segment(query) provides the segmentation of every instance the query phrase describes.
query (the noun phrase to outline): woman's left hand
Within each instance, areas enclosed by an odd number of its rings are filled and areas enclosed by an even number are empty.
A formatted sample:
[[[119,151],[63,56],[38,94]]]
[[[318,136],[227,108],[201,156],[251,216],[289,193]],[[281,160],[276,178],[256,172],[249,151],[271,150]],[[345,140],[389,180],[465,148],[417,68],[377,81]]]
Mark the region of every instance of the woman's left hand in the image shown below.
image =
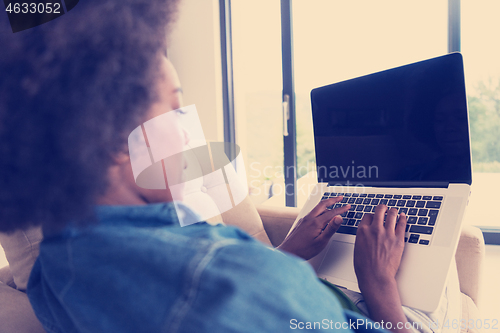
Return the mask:
[[[342,196],[321,201],[304,217],[300,219],[297,225],[281,244],[276,248],[294,254],[306,260],[308,260],[320,253],[325,247],[332,236],[337,230],[341,224],[343,219],[339,215],[349,210],[351,206],[347,205],[329,210],[326,207],[334,205],[342,200]]]

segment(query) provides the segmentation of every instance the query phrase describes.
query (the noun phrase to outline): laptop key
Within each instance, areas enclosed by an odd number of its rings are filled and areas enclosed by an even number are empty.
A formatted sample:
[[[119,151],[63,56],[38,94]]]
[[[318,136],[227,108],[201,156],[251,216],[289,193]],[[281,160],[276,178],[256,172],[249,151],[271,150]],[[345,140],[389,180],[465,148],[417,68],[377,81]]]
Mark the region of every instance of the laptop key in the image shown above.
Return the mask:
[[[408,224],[416,224],[417,220],[417,217],[415,216],[410,216],[407,221]]]
[[[348,226],[341,225],[336,232],[337,233],[347,234],[356,235],[357,229],[356,227]]]
[[[397,202],[397,206],[400,207],[404,207],[406,203],[406,200],[398,200]]]
[[[384,195],[382,194],[377,194],[375,197],[379,199],[382,198],[384,198]]]
[[[357,211],[363,211],[365,206],[363,205],[357,205],[356,210]]]
[[[388,203],[388,199],[381,199],[380,202],[380,204],[382,204],[386,205]]]
[[[357,206],[355,205],[351,205],[351,209],[350,207],[349,211],[355,211],[355,210]]]
[[[439,201],[428,201],[426,205],[426,208],[440,208],[441,204],[441,202]]]
[[[403,195],[403,199],[407,200],[412,198],[412,196],[410,195]]]
[[[416,202],[415,200],[408,200],[406,204],[406,207],[410,207],[410,208],[415,206]]]
[[[368,194],[368,198],[374,198],[375,196],[375,194]]]
[[[354,212],[349,211],[347,215],[348,218],[353,218],[354,217],[356,213]]]
[[[408,210],[408,208],[400,208],[399,211],[400,214],[403,213],[407,214]]]
[[[378,205],[380,201],[380,199],[372,199],[371,204],[372,205]]]
[[[395,206],[397,202],[397,200],[389,200],[388,205],[389,206]]]
[[[427,216],[428,212],[428,209],[419,209],[418,214],[418,216]]]
[[[349,204],[351,204],[355,203],[356,199],[354,198],[349,198],[348,201]]]
[[[363,204],[367,205],[368,203],[369,205],[372,199],[368,198],[367,198],[363,200]]]
[[[341,201],[341,203],[347,203],[349,199],[350,198],[344,197]]]
[[[443,200],[443,196],[434,196],[432,200]]]
[[[375,212],[377,206],[372,206],[372,212]]]
[[[421,200],[422,196],[420,195],[413,195],[412,199],[415,200]]]
[[[363,213],[359,212],[357,212],[354,217],[354,218],[359,219],[361,219],[363,217]]]
[[[418,220],[417,224],[422,225],[426,225],[428,221],[428,218],[426,217],[420,217]]]
[[[364,198],[367,197],[367,194],[365,193],[363,193],[358,196]]]
[[[361,198],[357,198],[359,199],[356,199],[355,203],[357,204],[361,204],[363,201],[363,199]]]
[[[416,243],[414,244],[418,243],[418,238],[419,240],[420,235],[416,234],[411,234],[409,239],[408,242],[411,243]]]
[[[417,201],[415,207],[419,208],[423,208],[425,205],[425,201]]]
[[[354,219],[349,219],[347,225],[351,226],[355,224],[356,220]]]
[[[393,197],[391,194],[386,194],[385,193],[384,198],[389,199]]]
[[[437,215],[435,216],[430,216],[429,219],[428,225],[430,226],[434,226],[436,224],[437,216]]]
[[[426,234],[430,235],[433,231],[433,227],[417,225],[412,225],[409,232],[413,233]]]
[[[429,240],[423,240],[423,239],[419,241],[419,244],[424,245],[428,245],[429,244]]]
[[[351,193],[345,193],[344,196],[347,197],[351,197]]]
[[[372,206],[365,206],[364,210],[362,211],[367,212],[371,212],[372,208]]]
[[[423,198],[421,199],[426,200],[432,200],[432,196],[423,196]]]
[[[410,208],[408,214],[409,215],[417,215],[418,211],[418,209],[414,208]]]
[[[402,195],[395,195],[394,194],[393,199],[401,199],[402,197]]]
[[[429,218],[430,217],[433,216],[437,216],[439,212],[439,210],[436,210],[430,209],[428,213]]]
[[[352,197],[359,197],[359,193],[352,193]]]

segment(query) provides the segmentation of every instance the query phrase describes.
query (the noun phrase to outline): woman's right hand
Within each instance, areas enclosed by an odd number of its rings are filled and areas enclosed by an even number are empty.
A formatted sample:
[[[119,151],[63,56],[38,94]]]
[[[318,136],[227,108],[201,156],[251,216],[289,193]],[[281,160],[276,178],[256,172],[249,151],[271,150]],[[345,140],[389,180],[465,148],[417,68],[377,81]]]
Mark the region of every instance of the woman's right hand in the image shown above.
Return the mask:
[[[397,209],[393,208],[389,210],[386,205],[378,205],[375,210],[375,214],[365,214],[358,227],[355,244],[354,257],[354,266],[360,288],[364,287],[368,287],[378,281],[383,281],[394,280],[399,267],[405,243],[404,241],[406,224],[407,220],[405,215],[401,214],[397,222]],[[387,215],[384,222],[384,217],[387,212]]]
[[[407,220],[405,215],[401,213],[397,221],[397,209],[393,208],[389,210],[385,205],[378,205],[374,214],[365,214],[358,228],[355,242],[354,257],[354,266],[359,286],[368,308],[371,319],[380,322],[392,322],[391,331],[400,333],[411,331],[404,325],[408,322],[403,311],[395,277],[400,265],[405,243],[404,239]]]

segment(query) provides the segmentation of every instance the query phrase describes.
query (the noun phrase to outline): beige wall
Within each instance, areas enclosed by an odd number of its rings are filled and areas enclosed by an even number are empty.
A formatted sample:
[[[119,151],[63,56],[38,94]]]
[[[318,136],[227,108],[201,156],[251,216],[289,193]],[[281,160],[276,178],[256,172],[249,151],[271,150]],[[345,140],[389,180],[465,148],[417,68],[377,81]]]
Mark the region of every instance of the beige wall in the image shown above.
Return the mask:
[[[182,0],[180,4],[178,20],[174,27],[168,43],[168,55],[178,72],[184,93],[184,105],[196,104],[206,139],[212,141],[223,141],[222,98],[222,87],[220,47],[219,11],[218,0]]]

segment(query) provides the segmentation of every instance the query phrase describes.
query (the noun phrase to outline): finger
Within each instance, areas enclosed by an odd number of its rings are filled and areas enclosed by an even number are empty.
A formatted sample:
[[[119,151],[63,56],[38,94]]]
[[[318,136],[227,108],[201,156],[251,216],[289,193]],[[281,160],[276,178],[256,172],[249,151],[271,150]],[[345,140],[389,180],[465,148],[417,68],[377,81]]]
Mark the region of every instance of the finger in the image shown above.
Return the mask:
[[[315,217],[323,213],[326,209],[326,207],[333,205],[341,201],[344,198],[341,196],[337,197],[329,198],[328,199],[320,201],[307,215],[311,217]]]
[[[343,220],[342,217],[338,216],[335,216],[332,221],[330,221],[321,234],[320,237],[327,238],[331,238],[336,231],[337,231]]]
[[[348,204],[346,205],[332,209],[331,212],[332,212],[336,215],[339,215],[344,213],[348,211],[351,207],[351,206],[352,205]]]
[[[393,232],[395,231],[396,223],[396,221],[398,213],[396,208],[392,208],[388,210],[387,213],[385,224],[386,229]]]
[[[403,213],[401,213],[399,217],[399,219],[397,223],[395,232],[397,237],[402,238],[404,238],[406,230],[407,220],[407,218],[405,214]]]
[[[349,204],[348,205],[340,207],[330,210],[325,210],[324,213],[316,217],[317,221],[323,225],[323,228],[336,216],[348,211],[351,207]]]
[[[374,214],[369,213],[365,213],[359,224],[358,228],[367,225],[367,226],[371,225],[374,215]]]
[[[381,204],[376,207],[373,219],[371,224],[373,225],[374,224],[378,226],[383,226],[385,214],[388,208],[386,205]]]

